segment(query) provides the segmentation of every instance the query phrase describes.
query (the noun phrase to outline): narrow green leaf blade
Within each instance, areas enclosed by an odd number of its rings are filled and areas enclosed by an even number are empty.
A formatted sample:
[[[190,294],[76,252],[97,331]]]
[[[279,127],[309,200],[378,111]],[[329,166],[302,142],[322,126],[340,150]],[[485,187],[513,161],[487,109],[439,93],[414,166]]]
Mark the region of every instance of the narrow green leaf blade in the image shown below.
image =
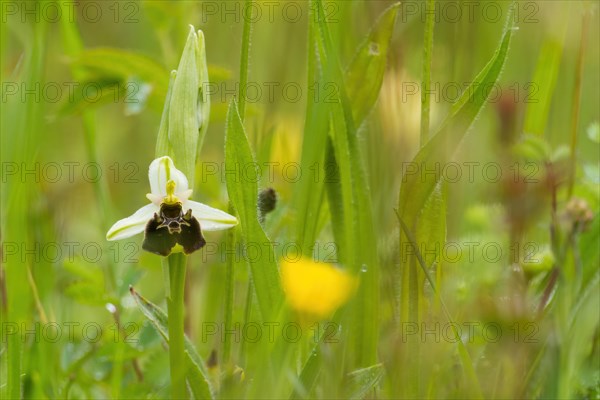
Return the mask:
[[[438,132],[418,153],[411,164],[421,170],[435,170],[435,164],[444,165],[451,157],[485,103],[489,95],[489,88],[497,82],[507,57],[509,46],[513,31],[513,16],[511,11],[507,19],[507,24],[500,43],[495,53],[491,59],[453,106],[449,115]],[[399,199],[399,212],[406,221],[408,226],[412,227],[414,221],[441,178],[439,174],[428,174],[423,176],[419,173],[409,173],[405,172],[402,180]]]
[[[259,222],[257,209],[258,179],[255,160],[250,147],[238,110],[237,103],[233,99],[229,106],[226,129],[225,147],[226,183],[230,200],[239,216],[243,239],[246,244],[252,243],[261,245],[261,250],[267,250],[261,253],[259,257],[249,257],[248,261],[251,269],[253,281],[263,318],[275,317],[283,298],[283,294],[280,284],[279,275],[272,245]]]
[[[347,393],[347,398],[355,400],[367,398],[370,391],[374,390],[382,378],[385,372],[383,364],[377,364],[372,366],[353,371],[347,375],[349,379]]]
[[[382,83],[386,65],[389,46],[395,23],[400,3],[396,3],[385,10],[380,16],[368,35],[360,46],[345,74],[346,90],[351,103],[354,118],[356,126],[360,126],[377,100]]]
[[[377,359],[377,346],[379,323],[379,262],[377,254],[377,241],[374,232],[370,193],[368,186],[351,105],[346,89],[343,75],[326,20],[323,5],[320,0],[316,0],[314,4],[318,12],[318,29],[316,34],[317,48],[323,48],[323,53],[321,59],[325,80],[336,84],[339,90],[334,97],[335,101],[329,104],[331,127],[330,133],[335,159],[338,166],[339,178],[338,188],[343,208],[343,236],[335,239],[346,247],[344,252],[339,254],[339,259],[354,273],[361,271],[361,282],[357,293],[349,307],[353,309],[351,320],[352,328],[352,356],[357,367],[364,367],[375,364]]]

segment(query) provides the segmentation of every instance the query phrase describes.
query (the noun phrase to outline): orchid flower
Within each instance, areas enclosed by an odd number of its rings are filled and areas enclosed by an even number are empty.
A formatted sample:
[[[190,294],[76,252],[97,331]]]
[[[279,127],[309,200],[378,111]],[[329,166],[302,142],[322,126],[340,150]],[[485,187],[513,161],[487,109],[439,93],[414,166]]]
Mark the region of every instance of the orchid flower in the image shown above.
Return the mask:
[[[145,239],[142,247],[146,250],[166,257],[172,252],[182,251],[187,255],[201,248],[206,243],[202,235],[202,231],[214,231],[227,229],[237,225],[237,219],[225,212],[195,201],[189,200],[192,193],[185,174],[176,168],[170,156],[155,159],[149,166],[149,178],[151,193],[145,195],[151,203],[144,206],[128,217],[117,221],[109,230],[106,236],[108,240],[117,240],[126,238],[145,231]]]

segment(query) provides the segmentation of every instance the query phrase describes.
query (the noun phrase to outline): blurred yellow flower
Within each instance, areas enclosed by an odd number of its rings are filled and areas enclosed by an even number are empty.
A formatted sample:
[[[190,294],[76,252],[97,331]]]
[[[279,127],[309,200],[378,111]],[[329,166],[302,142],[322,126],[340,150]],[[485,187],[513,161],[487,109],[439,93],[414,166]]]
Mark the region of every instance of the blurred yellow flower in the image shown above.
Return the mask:
[[[304,258],[295,262],[281,261],[281,277],[288,304],[299,313],[305,316],[323,320],[347,301],[354,293],[358,284],[358,279],[344,271],[328,263],[320,263]]]

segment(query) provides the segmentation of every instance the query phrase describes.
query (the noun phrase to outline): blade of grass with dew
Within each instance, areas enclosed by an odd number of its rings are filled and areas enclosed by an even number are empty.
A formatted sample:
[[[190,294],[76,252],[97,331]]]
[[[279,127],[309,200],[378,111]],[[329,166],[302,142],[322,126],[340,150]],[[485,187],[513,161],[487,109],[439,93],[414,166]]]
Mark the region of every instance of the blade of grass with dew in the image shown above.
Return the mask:
[[[298,385],[294,389],[289,397],[291,400],[308,398],[311,391],[319,375],[322,359],[321,351],[317,350],[323,338],[321,336],[318,344],[317,342],[314,350],[313,350],[303,366],[299,379]]]
[[[275,318],[282,302],[283,296],[272,244],[259,223],[257,210],[258,182],[256,169],[246,167],[256,165],[247,138],[238,110],[237,103],[233,99],[230,104],[227,119],[225,143],[225,160],[226,170],[231,172],[226,176],[226,183],[230,200],[238,214],[243,242],[247,245],[253,243],[260,244],[262,249],[266,249],[266,253],[258,257],[251,257],[247,260],[250,265],[254,284],[262,316],[266,321]]]
[[[383,364],[377,364],[372,366],[354,371],[347,375],[348,379],[346,393],[346,398],[354,400],[359,400],[368,397],[370,391],[375,390],[376,387],[381,380],[385,372]]]
[[[209,379],[204,360],[198,354],[192,342],[185,336],[185,361],[188,367],[187,374],[187,380],[196,398],[208,399],[213,398],[213,392],[212,385]],[[157,306],[142,296],[130,286],[130,292],[137,304],[140,310],[168,345],[169,342],[168,325],[168,318],[165,312]]]
[[[562,18],[560,25],[555,28],[556,34],[546,38],[542,46],[532,80],[532,83],[537,90],[536,102],[528,102],[525,114],[524,128],[524,132],[544,136],[548,119],[548,116],[561,63],[566,32],[568,24],[568,18]]]
[[[434,170],[436,163],[444,165],[450,158],[467,132],[469,128],[486,102],[489,92],[487,88],[496,83],[506,60],[513,31],[513,14],[511,5],[506,25],[501,41],[492,58],[452,107],[450,113],[435,136],[430,139],[414,158],[412,164],[421,169]],[[421,179],[421,174],[404,172],[399,195],[399,212],[409,227],[413,225],[441,177],[437,175],[431,178],[431,174],[426,175],[427,179]]]
[[[383,80],[386,66],[389,47],[400,3],[396,3],[389,7],[380,15],[367,36],[359,47],[353,59],[345,72],[345,79],[347,94],[351,104],[356,128],[360,127],[377,100]]]
[[[328,104],[331,121],[331,137],[340,179],[339,184],[343,206],[344,236],[341,240],[347,248],[346,253],[339,254],[339,259],[354,273],[361,271],[361,283],[352,304],[356,306],[351,329],[355,343],[351,345],[357,366],[367,366],[375,364],[377,358],[379,286],[379,270],[377,254],[377,242],[374,236],[370,198],[364,170],[351,108],[347,95],[341,70],[328,28],[322,3],[318,0],[313,3],[318,13],[318,29],[315,30],[317,42],[321,41],[324,54],[322,61],[325,81],[333,82],[337,87],[333,103]]]

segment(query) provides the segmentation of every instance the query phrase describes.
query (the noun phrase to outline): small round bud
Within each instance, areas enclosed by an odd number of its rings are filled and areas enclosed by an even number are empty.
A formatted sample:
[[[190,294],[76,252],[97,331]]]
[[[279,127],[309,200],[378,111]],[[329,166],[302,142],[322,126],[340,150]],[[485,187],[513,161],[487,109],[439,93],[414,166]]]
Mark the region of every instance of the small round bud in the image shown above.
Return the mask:
[[[266,214],[272,211],[276,208],[277,200],[277,195],[276,191],[272,188],[267,188],[260,191],[258,197],[258,204],[259,218],[261,222],[265,220],[264,219]]]

